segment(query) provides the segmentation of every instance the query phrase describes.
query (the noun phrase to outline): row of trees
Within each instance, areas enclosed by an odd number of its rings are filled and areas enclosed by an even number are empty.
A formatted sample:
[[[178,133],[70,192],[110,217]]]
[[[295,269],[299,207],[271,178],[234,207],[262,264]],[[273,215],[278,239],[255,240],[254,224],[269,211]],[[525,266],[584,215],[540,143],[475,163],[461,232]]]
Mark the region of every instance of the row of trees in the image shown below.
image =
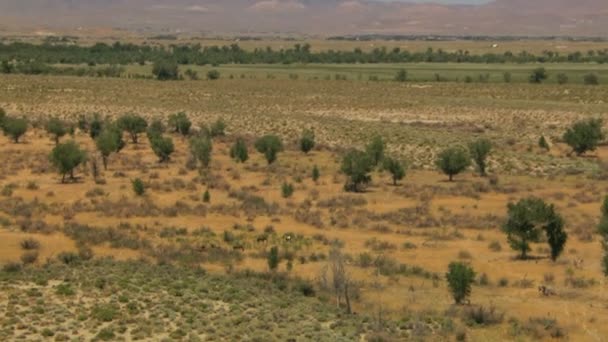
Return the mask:
[[[462,50],[451,52],[440,49],[429,48],[425,51],[412,52],[398,48],[388,49],[384,47],[366,51],[356,48],[351,51],[330,50],[314,52],[309,44],[295,44],[292,48],[275,50],[269,47],[245,50],[235,43],[229,46],[203,46],[196,44],[161,46],[126,44],[118,42],[111,45],[100,43],[91,46],[57,43],[33,44],[20,42],[0,43],[0,61],[35,62],[49,64],[85,64],[92,65],[101,64],[114,65],[141,64],[161,60],[172,60],[179,64],[213,65],[222,64],[261,64],[320,63],[417,63],[421,62],[484,63],[608,63],[608,49],[585,52],[562,53],[553,51],[546,51],[538,55],[523,51],[516,53],[511,52],[475,54]]]

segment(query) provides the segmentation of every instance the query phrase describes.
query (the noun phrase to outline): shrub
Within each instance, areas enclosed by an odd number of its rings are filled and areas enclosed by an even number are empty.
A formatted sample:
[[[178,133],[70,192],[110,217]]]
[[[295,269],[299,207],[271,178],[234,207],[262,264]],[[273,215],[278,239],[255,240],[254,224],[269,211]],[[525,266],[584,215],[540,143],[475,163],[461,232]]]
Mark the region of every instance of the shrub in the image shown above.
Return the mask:
[[[146,191],[144,182],[139,178],[135,178],[137,179],[132,180],[132,188],[136,196],[143,196],[145,192]]]
[[[203,197],[203,202],[205,203],[209,203],[211,198],[210,199],[210,194],[208,189],[204,192]]]
[[[2,129],[5,135],[10,137],[14,143],[18,143],[20,138],[26,133],[28,126],[28,121],[24,118],[16,118],[6,117],[3,121]]]
[[[486,176],[486,164],[487,158],[491,151],[492,145],[490,141],[486,139],[480,139],[473,142],[469,145],[469,152],[478,169],[481,176]]]
[[[488,247],[489,247],[490,250],[496,252],[500,252],[502,249],[501,245],[498,241],[494,241],[490,243]]]
[[[601,119],[589,119],[576,122],[564,134],[563,139],[572,149],[579,156],[588,151],[592,151],[596,149],[599,143],[603,140],[605,136],[602,130],[602,125],[603,123]]]
[[[72,252],[62,252],[57,255],[57,259],[61,262],[67,265],[75,264],[76,263],[80,261],[80,260],[77,254]]]
[[[26,265],[35,263],[37,260],[39,255],[37,251],[29,251],[24,253],[23,253],[20,258],[23,264]]]
[[[448,267],[448,273],[446,273],[446,278],[448,285],[456,304],[461,304],[471,293],[471,285],[473,284],[476,275],[474,271],[469,265],[458,262],[451,262]]]
[[[590,74],[586,74],[583,78],[583,81],[585,85],[598,85],[599,83],[599,79],[597,75],[593,73],[588,73]]]
[[[551,148],[543,134],[539,139],[538,145],[539,147],[540,148],[548,151]]]
[[[557,81],[557,83],[561,85],[568,83],[569,79],[567,75],[564,73],[560,73],[556,75]]]
[[[21,248],[25,250],[35,250],[40,248],[40,242],[37,240],[32,238],[29,238],[22,240],[20,244]]]
[[[436,163],[437,167],[444,173],[449,176],[449,181],[453,181],[453,176],[458,174],[462,172],[469,167],[471,163],[469,155],[465,149],[461,147],[451,147],[441,152],[438,156]]]
[[[118,316],[119,312],[118,306],[111,304],[100,304],[93,307],[91,314],[94,318],[102,322],[110,322],[114,320]]]
[[[20,263],[16,262],[9,262],[5,264],[4,264],[2,270],[3,268],[3,272],[12,273],[13,273],[21,271],[22,267],[22,266]]]
[[[81,164],[87,161],[87,155],[85,151],[80,149],[80,148],[76,142],[72,140],[58,145],[53,149],[49,157],[51,163],[58,171],[62,176],[62,183],[65,183],[65,176],[69,175],[71,180],[74,180],[74,170]]]
[[[60,138],[67,134],[68,131],[66,126],[64,122],[57,118],[52,118],[47,122],[46,127],[46,129],[49,134],[53,135],[53,139],[56,145],[59,143]]]
[[[371,177],[369,174],[373,168],[373,163],[368,153],[366,153],[356,150],[350,150],[343,158],[341,166],[341,171],[350,178],[345,186],[345,190],[357,192],[362,190],[362,186],[371,182]]]
[[[314,182],[317,182],[320,177],[320,172],[318,167],[316,166],[318,165],[314,165],[312,171],[312,178]]]
[[[243,163],[247,161],[249,156],[248,155],[248,151],[246,143],[244,139],[242,138],[237,138],[237,139],[233,145],[230,150],[230,157],[237,162],[239,162]]]
[[[299,142],[300,148],[301,151],[307,154],[308,153],[314,148],[315,144],[315,136],[314,132],[308,129],[305,129],[302,134]]]
[[[294,191],[294,187],[292,184],[284,182],[282,186],[282,194],[283,198],[288,198],[292,196]]]
[[[267,262],[269,269],[273,272],[277,270],[280,262],[279,250],[277,246],[273,246],[270,250],[270,251],[267,257]]]
[[[397,186],[398,181],[402,180],[405,176],[405,168],[403,164],[399,161],[390,157],[385,157],[383,163],[383,170],[387,171],[391,174],[394,186]]]
[[[465,309],[463,315],[464,321],[469,325],[480,325],[482,326],[499,324],[503,322],[504,317],[504,313],[499,311],[495,306],[491,306],[487,308],[483,306],[473,306]]]
[[[397,82],[406,82],[408,78],[408,74],[406,70],[404,69],[400,69],[395,76],[394,79]]]
[[[272,135],[267,135],[258,139],[255,143],[255,148],[259,153],[263,153],[266,159],[268,164],[271,164],[276,161],[279,152],[283,151],[283,145],[279,137]]]

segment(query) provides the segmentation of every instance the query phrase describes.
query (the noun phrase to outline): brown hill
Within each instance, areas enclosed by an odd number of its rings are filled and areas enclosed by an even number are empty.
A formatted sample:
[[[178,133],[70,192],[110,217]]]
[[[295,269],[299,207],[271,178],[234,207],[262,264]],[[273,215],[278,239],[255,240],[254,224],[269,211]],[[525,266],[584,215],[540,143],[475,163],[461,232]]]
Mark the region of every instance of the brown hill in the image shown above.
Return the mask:
[[[608,3],[604,0],[499,0],[483,5],[410,4],[398,2],[379,2],[359,0],[125,0],[2,0],[0,4],[0,19],[4,26],[27,28],[115,27],[128,29],[171,30],[237,33],[266,32],[293,32],[309,34],[347,34],[370,33],[415,34],[527,35],[606,36],[608,31]]]

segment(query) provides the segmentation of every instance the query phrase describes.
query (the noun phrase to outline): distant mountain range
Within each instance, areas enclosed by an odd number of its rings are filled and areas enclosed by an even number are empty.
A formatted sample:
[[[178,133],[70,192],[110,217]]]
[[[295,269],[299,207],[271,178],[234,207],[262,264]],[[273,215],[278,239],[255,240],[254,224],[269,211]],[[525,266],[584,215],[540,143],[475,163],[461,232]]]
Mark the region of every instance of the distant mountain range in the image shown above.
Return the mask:
[[[461,35],[511,35],[534,36],[545,35],[568,36],[608,36],[608,0],[496,0],[487,4],[475,5],[452,5],[421,3],[385,2],[358,0],[0,0],[0,28],[47,28],[106,27],[152,31],[171,30],[216,33],[292,33],[329,35],[344,34],[438,34]]]

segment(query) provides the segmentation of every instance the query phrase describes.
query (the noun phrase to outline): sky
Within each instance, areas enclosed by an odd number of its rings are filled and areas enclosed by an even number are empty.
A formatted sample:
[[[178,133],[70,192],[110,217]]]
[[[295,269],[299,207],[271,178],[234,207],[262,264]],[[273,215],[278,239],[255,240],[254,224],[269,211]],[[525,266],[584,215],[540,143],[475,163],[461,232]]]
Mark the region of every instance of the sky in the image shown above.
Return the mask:
[[[454,4],[481,4],[490,2],[493,0],[374,0],[372,1],[387,2],[404,2],[433,3]]]

